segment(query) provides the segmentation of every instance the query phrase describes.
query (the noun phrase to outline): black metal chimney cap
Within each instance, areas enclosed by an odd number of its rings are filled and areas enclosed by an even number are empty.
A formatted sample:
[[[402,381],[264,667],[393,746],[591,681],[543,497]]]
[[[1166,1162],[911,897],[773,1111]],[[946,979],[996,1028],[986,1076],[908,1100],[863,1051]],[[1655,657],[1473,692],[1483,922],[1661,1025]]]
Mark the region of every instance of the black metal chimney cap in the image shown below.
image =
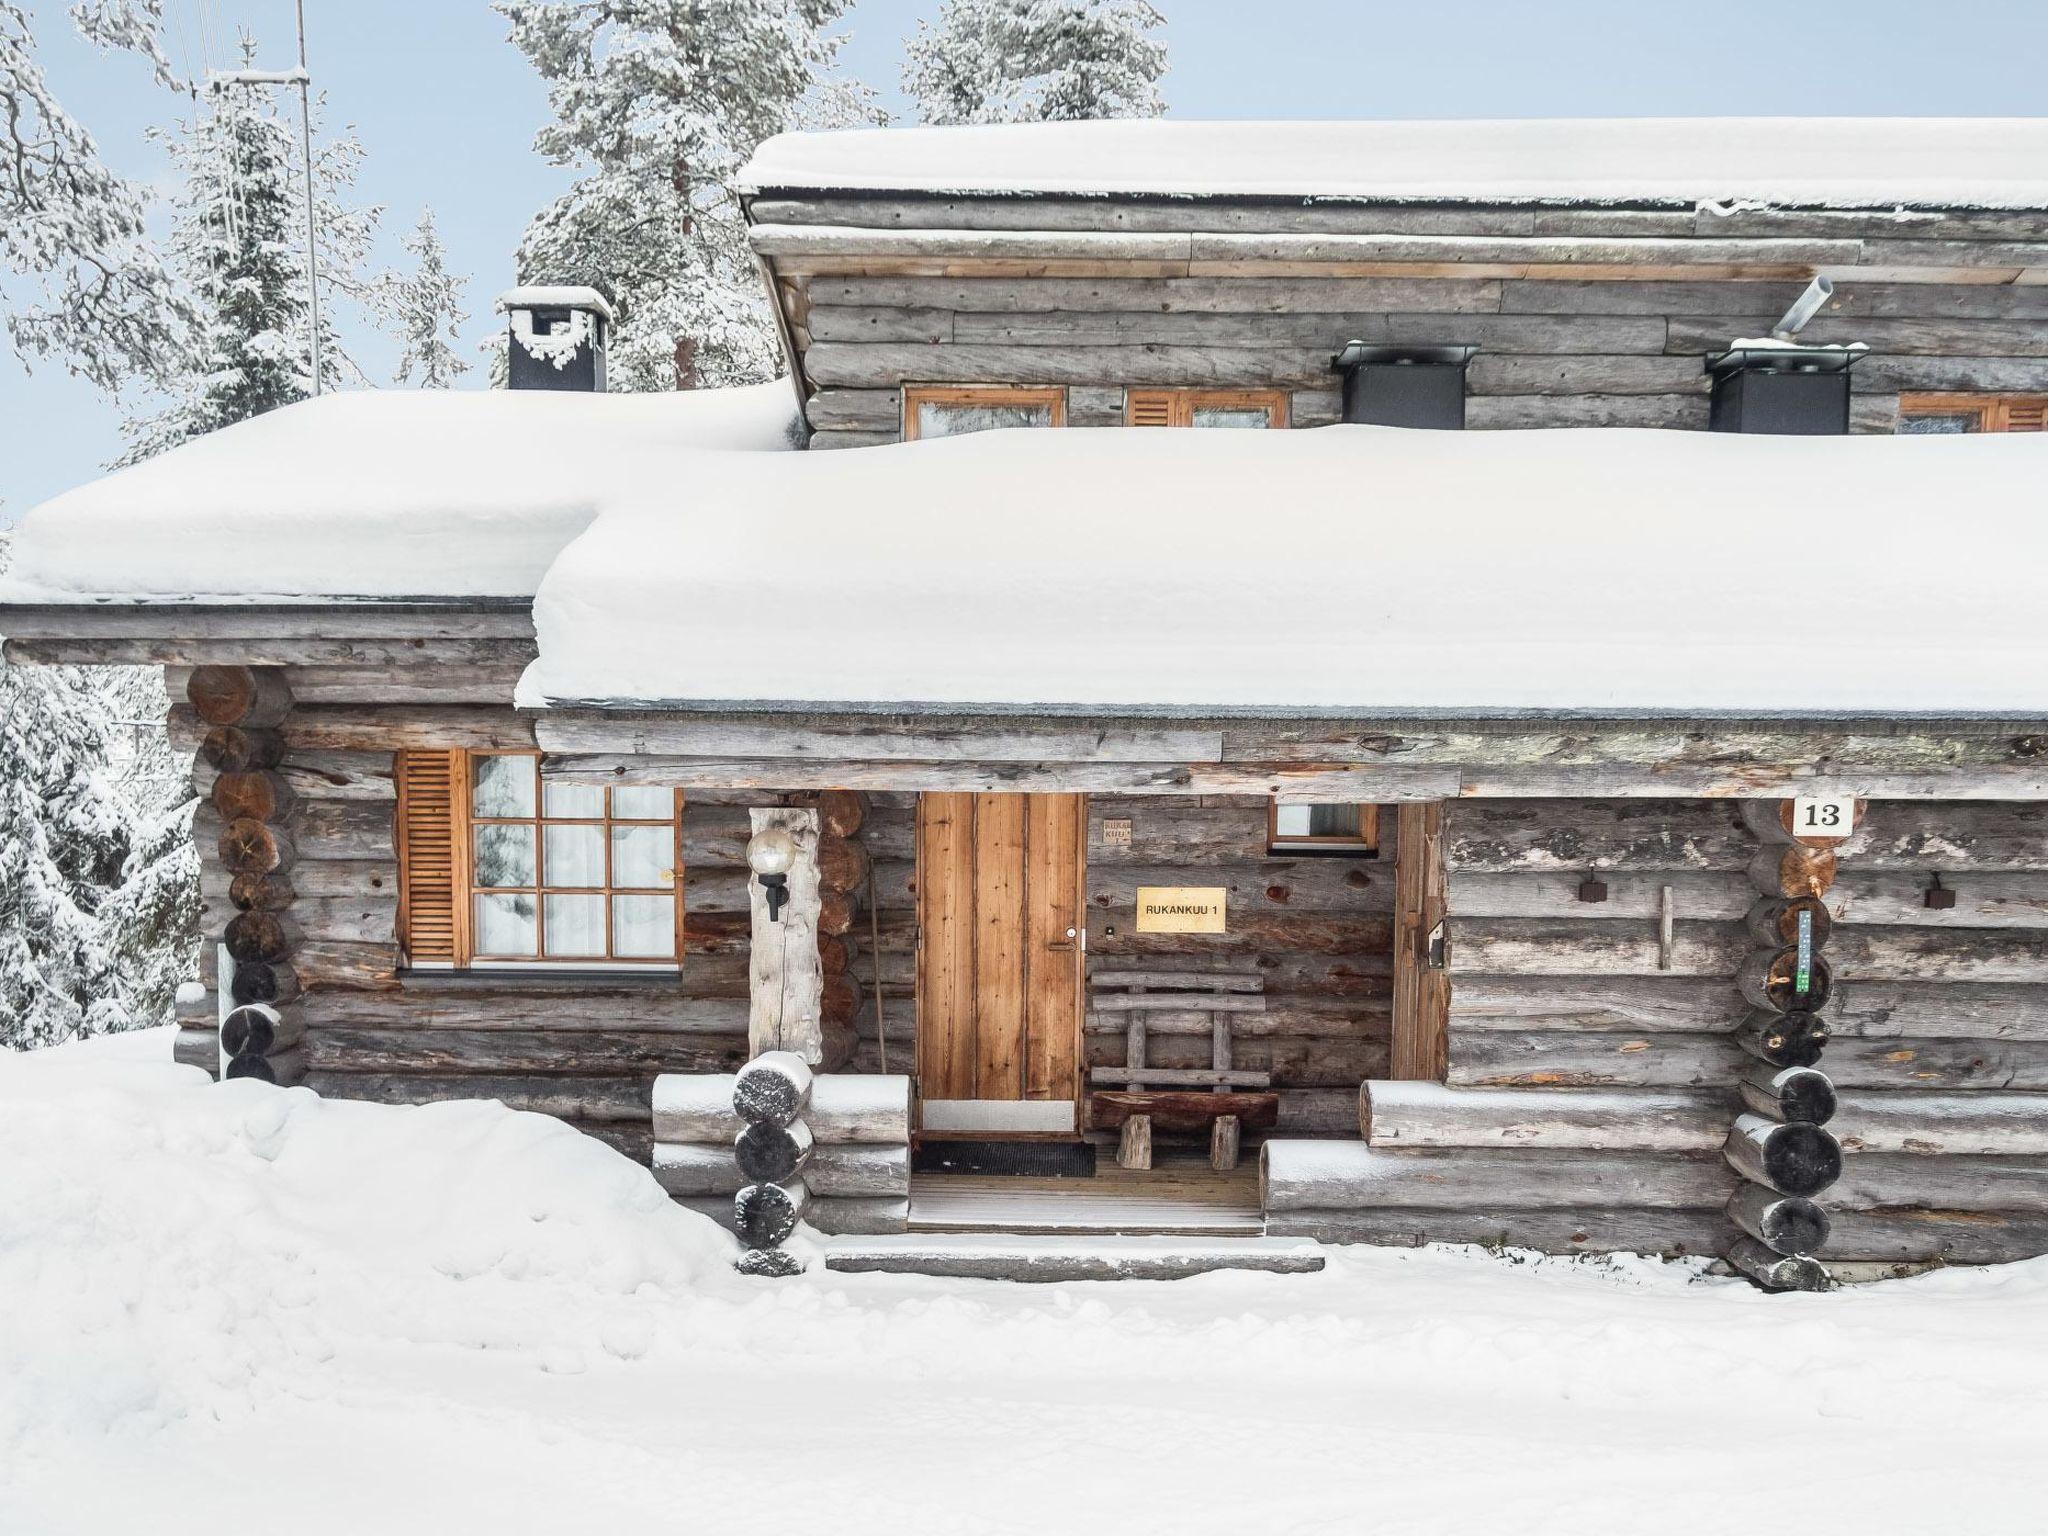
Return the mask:
[[[1346,370],[1365,365],[1388,365],[1417,364],[1463,366],[1481,349],[1475,345],[1436,345],[1368,344],[1353,339],[1332,358],[1332,368]]]
[[[1705,372],[1717,376],[1745,371],[1775,373],[1844,373],[1868,353],[1865,347],[1778,347],[1735,347],[1705,357]]]

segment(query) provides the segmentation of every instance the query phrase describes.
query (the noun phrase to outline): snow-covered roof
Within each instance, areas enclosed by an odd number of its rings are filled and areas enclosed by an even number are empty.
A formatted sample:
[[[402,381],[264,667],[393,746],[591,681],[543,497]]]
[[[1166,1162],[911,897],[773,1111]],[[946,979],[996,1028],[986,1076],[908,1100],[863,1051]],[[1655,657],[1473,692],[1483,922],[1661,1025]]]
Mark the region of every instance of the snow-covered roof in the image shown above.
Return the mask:
[[[656,493],[613,507],[561,553],[541,584],[534,611],[541,652],[521,683],[522,704],[601,702],[1404,711],[2039,712],[2048,708],[2048,629],[2038,621],[2048,546],[2048,436],[1802,438],[1612,429],[1445,433],[1337,426],[1294,433],[1016,430],[826,454],[703,457],[687,503]]]
[[[1717,204],[1745,202],[1802,206],[2048,208],[2048,118],[1647,118],[1597,119],[1276,122],[1143,120],[849,130],[782,134],[763,143],[740,175],[743,190],[1258,196],[1375,200]]]
[[[792,447],[796,405],[786,380],[745,389],[664,394],[586,394],[551,391],[368,391],[327,395],[235,425],[51,499],[27,513],[16,533],[7,599],[52,602],[70,597],[275,599],[528,596],[559,550],[608,504],[658,491],[673,505],[688,504],[706,450],[774,450]]]
[[[500,293],[494,306],[500,313],[516,308],[582,308],[594,310],[609,322],[615,319],[614,309],[602,293],[593,287],[570,285],[521,285]]]

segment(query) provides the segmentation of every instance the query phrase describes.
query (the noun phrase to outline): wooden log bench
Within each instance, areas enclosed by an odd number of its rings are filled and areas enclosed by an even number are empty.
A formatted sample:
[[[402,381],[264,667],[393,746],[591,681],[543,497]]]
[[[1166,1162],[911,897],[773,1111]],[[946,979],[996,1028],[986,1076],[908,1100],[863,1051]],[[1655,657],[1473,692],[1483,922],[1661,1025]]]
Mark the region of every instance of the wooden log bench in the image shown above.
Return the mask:
[[[1243,1130],[1271,1128],[1277,1121],[1278,1095],[1270,1091],[1270,1073],[1234,1067],[1233,1026],[1239,1016],[1264,1011],[1263,977],[1255,972],[1200,972],[1101,970],[1090,978],[1092,1006],[1097,1015],[1121,1015],[1125,1018],[1126,1064],[1091,1068],[1091,1120],[1099,1129],[1119,1128],[1118,1165],[1130,1169],[1151,1168],[1153,1132],[1208,1134],[1211,1167],[1222,1172],[1237,1167]],[[1148,1065],[1150,1025],[1163,1014],[1197,1017],[1208,1024],[1212,1059],[1209,1068],[1163,1068]]]

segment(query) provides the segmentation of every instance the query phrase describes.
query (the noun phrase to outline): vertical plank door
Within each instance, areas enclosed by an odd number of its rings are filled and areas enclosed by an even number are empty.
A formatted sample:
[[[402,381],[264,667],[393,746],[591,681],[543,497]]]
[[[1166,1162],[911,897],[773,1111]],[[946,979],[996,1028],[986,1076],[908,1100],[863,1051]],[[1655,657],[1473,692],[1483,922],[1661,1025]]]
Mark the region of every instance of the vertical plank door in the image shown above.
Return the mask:
[[[928,1133],[986,1136],[1072,1133],[1077,1129],[1083,972],[1080,941],[1084,880],[1085,813],[1083,796],[943,793],[920,796],[917,830],[917,879],[920,914],[917,1057],[922,1129]]]

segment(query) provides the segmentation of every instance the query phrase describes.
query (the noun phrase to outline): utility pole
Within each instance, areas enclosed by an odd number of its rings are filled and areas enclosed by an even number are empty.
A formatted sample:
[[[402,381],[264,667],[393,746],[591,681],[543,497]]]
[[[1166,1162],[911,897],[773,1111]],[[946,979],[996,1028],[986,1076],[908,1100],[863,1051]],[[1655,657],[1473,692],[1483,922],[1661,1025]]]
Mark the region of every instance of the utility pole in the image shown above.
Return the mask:
[[[307,63],[304,0],[296,0],[298,64],[292,71],[269,71],[250,69],[209,72],[209,85],[274,85],[297,86],[301,99],[301,146],[306,235],[306,266],[308,289],[308,340],[312,395],[317,396],[322,392],[322,366],[315,193],[310,135],[310,75]]]

